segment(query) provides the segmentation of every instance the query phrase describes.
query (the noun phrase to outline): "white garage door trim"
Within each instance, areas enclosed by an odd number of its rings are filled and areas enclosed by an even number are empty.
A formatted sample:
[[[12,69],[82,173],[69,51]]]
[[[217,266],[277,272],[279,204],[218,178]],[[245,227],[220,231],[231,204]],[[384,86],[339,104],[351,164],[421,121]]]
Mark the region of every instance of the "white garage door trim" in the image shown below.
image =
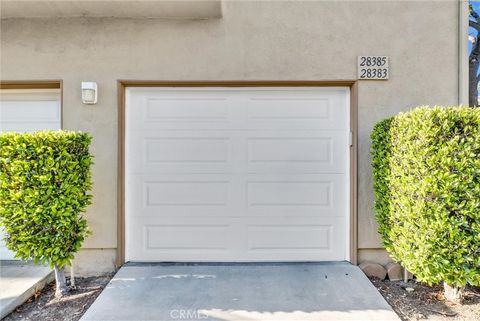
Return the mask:
[[[62,124],[61,109],[61,88],[56,89],[0,89],[0,132],[12,131],[21,132],[29,132],[48,129],[55,130],[61,129]],[[0,260],[14,260],[14,253],[7,248],[3,240],[4,234],[3,230],[0,230]]]
[[[126,260],[167,261],[280,261],[294,261],[343,260],[350,260],[350,199],[350,148],[348,144],[348,139],[350,127],[350,95],[348,87],[283,87],[264,87],[228,88],[222,87],[182,88],[157,87],[153,88],[127,88],[125,103],[126,114],[125,145],[125,223]],[[240,108],[230,108],[229,113],[225,114],[225,108],[221,107],[221,98],[207,106],[197,103],[192,115],[192,108],[186,108],[170,100],[169,104],[178,108],[157,108],[151,107],[148,111],[150,119],[145,118],[145,114],[138,106],[138,102],[132,102],[138,92],[144,94],[149,92],[162,93],[177,93],[181,92],[188,93],[194,91],[201,93],[213,93],[224,92],[245,93],[254,92],[272,96],[272,92],[280,95],[275,102],[280,111],[280,115],[275,116],[275,121],[268,123],[272,119],[271,106],[259,105],[254,109],[249,109],[248,114],[255,110],[255,113],[247,115],[256,122],[249,130],[254,135],[256,140],[248,148],[248,152],[256,154],[257,159],[253,160],[263,176],[261,181],[256,177],[255,184],[250,184],[250,197],[257,195],[258,200],[253,200],[251,205],[257,201],[256,206],[266,206],[266,208],[271,205],[265,203],[268,199],[268,195],[259,196],[266,187],[261,185],[273,180],[279,182],[279,172],[282,172],[282,162],[275,163],[271,174],[267,166],[272,166],[272,162],[265,162],[268,157],[265,147],[276,149],[275,139],[282,139],[285,146],[284,139],[303,140],[305,153],[308,143],[304,140],[306,132],[313,132],[319,128],[309,127],[312,123],[326,121],[324,110],[313,110],[311,104],[302,104],[293,114],[286,101],[293,99],[288,97],[288,93],[301,94],[303,101],[318,98],[306,97],[311,94],[315,96],[334,93],[341,93],[341,102],[337,101],[333,107],[344,109],[341,140],[343,141],[340,147],[344,150],[342,161],[342,165],[346,173],[342,179],[345,199],[342,208],[342,217],[345,221],[342,234],[342,256],[328,255],[318,256],[307,254],[308,251],[301,253],[291,253],[287,257],[277,254],[267,238],[263,237],[259,226],[272,222],[270,217],[258,218],[257,225],[253,224],[249,229],[250,237],[249,242],[253,236],[258,255],[237,255],[231,256],[225,254],[225,247],[214,246],[217,241],[226,235],[222,229],[233,221],[229,221],[211,211],[202,217],[196,217],[190,213],[188,219],[189,224],[185,223],[186,216],[182,216],[175,219],[169,219],[168,224],[150,224],[149,231],[142,227],[137,227],[144,230],[143,237],[150,234],[161,236],[155,238],[156,246],[162,247],[163,254],[151,256],[144,254],[136,255],[139,244],[132,247],[133,238],[130,238],[129,230],[136,222],[130,219],[129,213],[131,193],[129,189],[132,185],[145,187],[132,190],[145,194],[145,188],[149,188],[151,193],[157,193],[156,197],[170,193],[169,201],[161,200],[159,206],[168,212],[175,203],[175,199],[179,194],[174,191],[193,194],[199,197],[197,203],[201,200],[207,203],[208,207],[213,210],[216,206],[221,207],[223,203],[218,201],[218,195],[225,191],[223,187],[226,181],[225,176],[215,173],[210,174],[208,187],[197,189],[191,186],[181,185],[182,180],[192,183],[192,179],[186,174],[182,176],[175,172],[175,168],[178,164],[173,164],[171,159],[161,153],[156,153],[160,150],[164,152],[168,150],[172,153],[172,148],[176,148],[173,152],[176,159],[185,151],[185,140],[192,135],[192,130],[197,132],[193,134],[205,133],[207,140],[198,137],[197,152],[202,150],[207,151],[211,157],[200,156],[193,164],[192,171],[212,171],[212,168],[224,165],[220,162],[209,162],[216,159],[218,161],[221,157],[219,149],[215,149],[215,145],[219,146],[226,141],[223,134],[228,128],[223,127],[226,121],[234,121],[233,126],[237,126]],[[160,132],[154,123],[162,122],[160,137],[161,136],[160,144],[157,137],[152,137],[148,144],[157,144],[157,151],[148,156],[163,167],[162,177],[156,177],[151,175],[155,170],[156,165],[150,166],[153,172],[147,174],[150,180],[156,183],[160,180],[162,184],[147,186],[145,179],[138,183],[129,176],[131,159],[131,155],[140,155],[145,152],[144,147],[146,142],[138,143],[143,138],[131,136],[135,131],[130,130],[132,125],[132,118],[136,118],[143,122],[142,129],[149,128],[151,137],[152,132]],[[297,181],[289,181],[289,178],[285,178],[285,182],[292,186],[296,184],[296,188],[301,191],[303,196],[297,195],[297,201],[302,202],[298,197],[304,197],[303,201],[309,201],[308,196],[321,190],[312,190],[307,183],[320,186],[322,182],[321,177],[315,177],[315,162],[308,162],[300,158],[291,163],[295,166],[284,167],[286,171],[301,167],[301,171],[295,175],[301,178]],[[289,228],[290,235],[303,235],[304,239],[315,238],[314,229],[304,230],[305,224],[315,226],[315,218],[304,217],[302,223],[295,225],[295,221],[288,212],[276,218],[275,224],[270,224],[270,232],[278,236],[276,242],[282,243],[280,232],[276,227],[281,226]],[[200,255],[194,248],[189,252],[182,248],[182,244],[169,242],[173,238],[178,237],[182,232],[182,228],[185,233],[196,233],[188,228],[198,224],[207,224],[209,229],[208,233],[201,234],[205,247]],[[270,134],[265,136],[265,128],[261,127],[262,122],[270,127],[267,131],[277,131],[278,136],[272,138]],[[276,195],[281,195],[282,185],[271,191]],[[174,145],[165,146],[166,138],[170,139],[174,138]],[[295,146],[300,144],[292,143],[290,147],[301,153],[301,147]],[[322,123],[322,130],[328,129],[332,125],[327,122]],[[235,137],[236,134],[228,138],[229,140],[244,139],[248,137]],[[135,199],[145,201],[145,195],[137,195]],[[234,197],[237,193],[232,193],[223,196],[228,199]],[[302,238],[298,238],[299,247],[305,247]],[[284,245],[288,247],[295,247],[295,242],[291,243],[286,242]],[[171,98],[160,97],[160,99],[154,99],[156,104],[160,101]],[[198,186],[206,186],[200,178]],[[174,171],[172,175],[166,176],[169,169]],[[278,149],[279,157],[282,157],[282,150]],[[175,184],[171,184],[173,175],[175,177]],[[171,246],[170,251],[164,251],[167,246]],[[308,124],[306,128],[297,127],[303,125]],[[169,188],[167,189],[163,183],[168,183]],[[312,137],[318,142],[320,137]],[[287,200],[285,205],[293,205]],[[322,226],[317,224],[317,228],[321,230]],[[135,241],[144,242],[137,237]],[[230,105],[235,103],[233,97],[233,101],[229,102]],[[184,101],[192,98],[184,97]],[[306,119],[309,114],[312,119]],[[282,134],[282,128],[287,131]],[[233,248],[238,245],[230,244]],[[175,133],[174,137],[168,137]],[[185,158],[183,162],[189,162]],[[242,182],[237,188],[246,182]],[[190,149],[195,148],[193,144]],[[320,204],[309,204],[315,206]],[[185,114],[188,109],[189,114]],[[195,206],[199,204],[189,204]],[[281,224],[290,224],[287,226]]]

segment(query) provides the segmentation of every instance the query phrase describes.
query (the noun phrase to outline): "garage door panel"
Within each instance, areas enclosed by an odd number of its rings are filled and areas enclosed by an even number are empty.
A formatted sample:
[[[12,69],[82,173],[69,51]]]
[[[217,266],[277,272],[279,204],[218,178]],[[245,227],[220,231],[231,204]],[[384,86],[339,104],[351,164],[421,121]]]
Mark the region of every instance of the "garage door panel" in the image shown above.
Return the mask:
[[[320,249],[327,249],[331,247],[331,225],[289,225],[285,226],[277,225],[250,225],[248,228],[248,251],[271,250],[282,251]]]
[[[307,163],[311,162],[326,163],[332,163],[332,138],[311,138],[275,137],[256,137],[254,138],[248,138],[248,161],[251,163],[257,163],[294,162],[302,162]]]
[[[259,95],[261,94],[255,94],[249,98],[247,108],[248,120],[269,120],[273,121],[280,120],[294,121],[303,120],[330,120],[332,114],[329,97],[305,97],[293,97],[290,95],[283,95],[278,93],[274,95],[270,94]]]
[[[226,102],[228,98],[215,95],[207,95],[200,93],[192,94],[183,92],[182,94],[172,95],[164,97],[152,97],[146,99],[145,105],[144,121],[190,121],[224,121],[228,120],[229,112],[229,106]]]
[[[335,88],[134,88],[127,90],[126,151],[125,179],[126,193],[126,259],[136,261],[305,261],[342,260],[347,259],[349,194],[348,181],[348,90]]]
[[[275,261],[316,261],[320,260],[337,261],[345,259],[345,250],[341,250],[333,244],[333,237],[337,231],[322,225],[315,226],[308,230],[300,228],[295,232],[278,228],[273,236],[271,231],[262,230],[255,234],[259,239],[251,240],[250,247],[248,251],[248,258],[252,261],[258,260]],[[286,243],[282,247],[282,239],[272,242],[273,239],[278,239],[280,235],[289,236],[296,241]],[[298,236],[299,232],[302,236]]]
[[[139,175],[131,176],[126,183],[130,186],[131,193],[126,203],[126,207],[132,217],[140,216],[225,216],[225,212],[234,213],[234,186],[239,184],[232,183],[233,177],[225,175],[217,175],[206,178],[202,175],[193,176],[185,174],[183,175]]]
[[[341,260],[345,258],[346,249],[345,234],[345,230],[346,222],[344,217],[331,217],[313,218],[304,218],[300,224],[298,220],[291,218],[285,218],[276,220],[274,224],[264,218],[257,220],[253,223],[247,224],[246,228],[248,243],[248,247],[247,251],[250,258],[254,258],[262,256],[274,259],[280,255],[297,256],[305,255],[309,256],[315,260],[320,256],[328,255],[329,260]]]
[[[57,130],[61,128],[60,103],[55,93],[51,93],[32,95],[24,97],[18,94],[8,94],[2,94],[2,99],[0,102],[0,131],[11,131],[30,132],[49,129],[50,130]],[[51,95],[53,99],[48,99]],[[46,96],[46,98],[41,96]]]
[[[239,117],[235,117],[235,112],[231,108],[232,104],[230,101],[235,98],[226,92],[220,91],[207,92],[186,90],[170,90],[159,92],[152,90],[145,90],[141,88],[136,88],[128,91],[127,98],[135,107],[131,109],[127,109],[127,115],[132,121],[127,124],[127,129],[135,130],[164,129],[223,129],[230,128],[233,122],[239,121]]]
[[[304,174],[300,175],[276,174],[266,174],[262,175],[250,175],[245,182],[246,192],[246,215],[258,217],[261,216],[291,216],[296,217],[305,216],[328,217],[334,216],[343,217],[346,210],[348,202],[346,196],[347,189],[344,175],[340,174]]]
[[[21,128],[21,132],[32,132],[46,130],[47,127],[50,130],[60,130],[61,128],[60,124],[57,122],[5,122],[0,124],[0,131],[19,131],[18,128]]]
[[[156,218],[148,217],[141,217],[126,222],[131,228],[131,233],[126,233],[126,256],[132,261],[184,261],[188,258],[194,261],[203,261],[205,257],[220,261],[229,259],[233,260],[232,252],[235,247],[234,241],[239,238],[234,232],[240,230],[232,226],[232,222],[228,219],[216,218],[190,218],[187,220],[183,218],[173,218],[166,220],[160,220]],[[195,242],[190,241],[195,238]]]
[[[158,181],[146,182],[145,185],[146,191],[145,200],[146,206],[226,206],[228,203],[228,181],[190,181],[186,182]]]
[[[185,88],[167,89],[160,91],[154,89],[132,88],[127,91],[127,100],[135,107],[127,111],[127,115],[132,121],[127,124],[127,129],[136,130],[150,129],[217,130],[259,129],[284,130],[299,129],[346,130],[348,126],[345,122],[347,112],[346,108],[338,108],[345,105],[345,89],[329,89],[321,92],[316,88],[299,88],[295,90],[283,88],[274,89],[270,88],[247,89],[205,88],[201,90]]]
[[[247,183],[247,199],[248,207],[252,208],[257,207],[307,207],[332,208],[332,183],[328,181],[318,181],[314,182],[298,181],[251,181]]]
[[[229,157],[229,139],[225,137],[165,137],[161,138],[149,138],[145,139],[145,163],[165,163],[169,162],[190,163],[200,162],[201,163],[213,163],[226,162]]]
[[[197,216],[223,216],[227,217],[244,216],[260,217],[265,216],[272,217],[291,216],[295,217],[308,216],[328,217],[333,216],[343,216],[347,208],[345,177],[340,174],[303,174],[299,175],[285,174],[209,174],[207,179],[204,174],[173,174],[167,175],[154,174],[150,175],[130,175],[126,182],[131,191],[126,206],[131,216]]]
[[[253,261],[261,259],[275,261],[293,261],[344,260],[346,256],[346,241],[347,238],[346,217],[305,217],[300,220],[293,217],[282,217],[276,218],[274,224],[270,219],[263,217],[248,222],[245,227],[247,235],[247,257]]]
[[[129,144],[126,152],[136,155],[126,167],[126,172],[134,174],[146,173],[199,172],[229,172],[233,171],[233,147],[240,144],[233,142],[235,138],[228,134],[223,132],[213,131],[204,131],[200,132],[196,131],[159,131],[147,130],[145,131],[130,131]]]
[[[318,129],[329,130],[327,129],[343,130],[347,129],[344,121],[346,118],[346,110],[337,106],[345,103],[344,98],[344,91],[332,90],[322,92],[307,90],[295,92],[278,90],[253,92],[248,98],[247,102],[247,118],[248,128],[275,129]]]
[[[304,172],[313,173],[344,173],[347,161],[345,153],[345,148],[348,143],[348,137],[344,131],[310,131],[278,132],[266,131],[262,132],[252,131],[248,135],[246,144],[248,167],[248,172],[265,173],[271,172],[280,173],[300,173]]]
[[[24,100],[6,101],[0,102],[0,117],[3,122],[18,122],[25,121],[29,122],[34,120],[37,122],[58,122],[60,118],[60,108],[59,101],[55,99],[55,100],[28,101]]]
[[[130,131],[128,142],[127,153],[131,153],[137,156],[131,160],[126,169],[127,173],[168,173],[173,172],[184,173],[188,172],[245,173],[257,173],[274,172],[285,173],[344,173],[347,161],[345,151],[348,141],[348,137],[345,131],[324,130],[292,131],[271,131],[248,130],[240,131],[160,131],[146,130],[144,131]]]
[[[345,244],[346,230],[341,230],[345,225],[344,218],[305,218],[300,225],[295,218],[279,218],[273,225],[270,219],[235,218],[226,220],[219,218],[191,218],[187,221],[181,218],[171,218],[167,220],[160,220],[152,218],[143,218],[127,223],[142,233],[140,238],[137,233],[127,235],[127,243],[126,254],[130,261],[224,261],[228,262],[241,261],[307,261],[330,260],[344,260],[346,249],[339,246]],[[196,242],[191,242],[191,238],[195,238]]]
[[[146,249],[151,250],[215,250],[228,251],[228,225],[221,225],[215,224],[213,225],[148,225],[144,226],[144,233]],[[198,242],[193,243],[189,240],[194,237]]]

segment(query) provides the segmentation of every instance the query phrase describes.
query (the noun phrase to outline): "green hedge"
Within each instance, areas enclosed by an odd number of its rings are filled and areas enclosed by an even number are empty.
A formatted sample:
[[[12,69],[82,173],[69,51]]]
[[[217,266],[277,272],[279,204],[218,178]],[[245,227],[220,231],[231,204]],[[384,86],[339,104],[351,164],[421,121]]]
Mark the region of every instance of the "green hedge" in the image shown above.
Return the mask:
[[[420,280],[430,284],[443,281],[449,285],[461,287],[468,283],[480,286],[480,109],[465,107],[421,107],[401,114],[377,123],[372,133],[372,159],[375,199],[375,212],[384,245],[394,259],[400,262]]]
[[[18,258],[29,259],[62,267],[70,263],[88,233],[87,221],[81,216],[91,201],[91,171],[92,157],[89,152],[91,138],[87,133],[57,131],[51,132],[45,131],[34,133],[8,133],[0,134],[0,225],[4,227],[7,234],[6,241],[7,247],[15,252]]]

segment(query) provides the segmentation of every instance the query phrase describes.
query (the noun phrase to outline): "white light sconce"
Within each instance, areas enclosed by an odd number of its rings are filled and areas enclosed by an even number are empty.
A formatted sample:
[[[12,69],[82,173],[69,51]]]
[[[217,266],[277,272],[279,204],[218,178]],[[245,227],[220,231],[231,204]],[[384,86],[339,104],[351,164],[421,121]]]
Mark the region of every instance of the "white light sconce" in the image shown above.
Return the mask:
[[[96,82],[82,82],[81,84],[82,98],[82,102],[89,105],[96,104],[98,99],[98,87]]]

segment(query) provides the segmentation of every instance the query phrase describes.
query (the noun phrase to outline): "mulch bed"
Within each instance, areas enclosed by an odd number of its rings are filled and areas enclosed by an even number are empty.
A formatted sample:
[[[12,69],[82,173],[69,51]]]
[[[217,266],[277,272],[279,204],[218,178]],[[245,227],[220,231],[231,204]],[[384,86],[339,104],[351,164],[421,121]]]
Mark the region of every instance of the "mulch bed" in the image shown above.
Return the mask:
[[[443,286],[438,285],[431,287],[422,283],[412,280],[407,283],[400,281],[379,280],[371,277],[371,281],[386,300],[392,307],[402,320],[407,321],[422,320],[447,321],[476,321],[480,320],[480,288],[467,286],[465,293],[465,299],[462,305],[458,304],[454,304],[446,301],[443,295]]]
[[[108,274],[96,277],[80,278],[75,278],[75,288],[66,296],[60,299],[55,299],[55,281],[45,286],[44,289],[38,292],[26,302],[5,318],[2,321],[71,321],[75,321],[79,320],[108,283],[114,274]]]

